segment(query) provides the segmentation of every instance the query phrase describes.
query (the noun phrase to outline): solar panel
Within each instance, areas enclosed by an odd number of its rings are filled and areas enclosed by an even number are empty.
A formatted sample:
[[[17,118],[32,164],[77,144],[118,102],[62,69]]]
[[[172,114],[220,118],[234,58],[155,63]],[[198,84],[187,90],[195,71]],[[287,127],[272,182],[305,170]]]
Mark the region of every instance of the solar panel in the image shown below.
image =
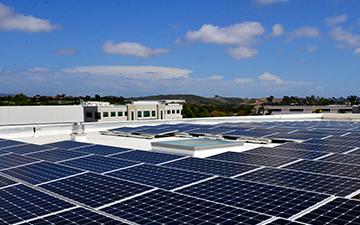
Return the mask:
[[[1,188],[11,185],[18,183],[1,175],[0,176],[0,188]]]
[[[196,134],[200,135],[204,134],[215,135],[227,133],[234,130],[234,129],[229,128],[225,128],[221,127],[223,128],[199,128],[195,130],[189,131],[190,134]]]
[[[269,138],[276,139],[294,140],[307,140],[311,138],[323,138],[329,135],[317,135],[313,132],[306,133],[302,132],[295,132],[293,133],[282,133],[276,134],[269,136]]]
[[[259,155],[243,153],[233,152],[226,152],[220,154],[209,157],[211,159],[226,161],[243,163],[250,164],[276,167],[287,164],[296,160],[298,159],[291,158],[279,157],[263,155]]]
[[[208,159],[196,158],[190,157],[186,158],[172,162],[161,165],[168,167],[172,167],[182,169],[204,173],[229,177],[249,171],[258,168],[257,166],[237,163],[226,162]]]
[[[76,151],[91,154],[101,155],[105,156],[109,155],[123,152],[132,150],[127,148],[109,146],[101,145],[91,145],[93,146],[89,146],[73,150],[70,151]]]
[[[360,166],[343,164],[328,162],[327,162],[304,160],[305,161],[300,161],[290,165],[284,167],[284,168],[302,171],[304,171],[323,174],[330,175],[334,175],[353,178],[360,178]]]
[[[332,153],[341,153],[346,152],[350,150],[354,149],[354,147],[348,146],[336,146],[317,144],[313,144],[305,142],[303,143],[297,143],[291,142],[293,143],[288,143],[281,145],[280,145],[275,148],[280,148],[295,149],[311,151],[318,151]]]
[[[175,193],[162,190],[156,190],[120,203],[107,207],[102,210],[113,215],[126,219],[138,224],[230,224],[240,224],[253,225],[258,224],[270,218],[269,216],[215,203]]]
[[[38,184],[49,181],[65,177],[79,173],[83,172],[83,171],[56,164],[47,162],[41,162],[32,164],[1,171],[8,175],[29,183],[34,184]]]
[[[6,151],[15,153],[20,154],[25,154],[30,153],[47,150],[52,149],[54,149],[54,147],[53,147],[42,145],[29,144],[25,145],[17,146],[6,148]]]
[[[40,160],[29,157],[16,154],[8,154],[6,155],[1,155],[0,158],[0,170],[13,167],[22,165],[38,161]]]
[[[356,141],[354,141],[339,139],[328,138],[326,139],[321,140],[317,139],[309,140],[303,143],[311,143],[324,145],[339,146],[345,146],[353,148],[358,147],[360,147],[360,142]]]
[[[262,183],[287,187],[322,193],[340,196],[346,196],[360,189],[360,182],[354,179],[311,173],[272,168],[264,168],[235,178],[240,179]]]
[[[61,141],[59,142],[51,143],[47,144],[47,145],[56,147],[64,149],[74,149],[83,147],[91,145],[93,145],[89,143],[85,143],[73,141]]]
[[[278,219],[277,219],[269,223],[266,223],[266,225],[303,225],[303,223],[301,223],[297,222],[284,219],[280,219],[282,218]]]
[[[88,155],[88,154],[80,152],[75,151],[71,151],[63,149],[56,149],[52,150],[44,151],[41,152],[29,154],[28,156],[30,156],[34,158],[40,159],[52,162],[56,162],[66,160],[84,156]]]
[[[81,208],[76,208],[67,211],[55,214],[50,215],[45,217],[29,221],[21,224],[22,225],[51,225],[56,224],[73,225],[96,224],[109,225],[113,225],[117,224],[121,225],[127,223],[122,223],[121,221],[110,218],[96,212],[87,209]]]
[[[6,154],[10,153],[9,152],[2,150],[0,150],[0,155]]]
[[[165,189],[173,189],[182,186],[211,177],[212,176],[192,172],[180,170],[158,166],[144,164],[141,165],[122,170],[109,173],[107,175],[116,177],[131,181],[137,182],[143,184]]]
[[[229,132],[225,134],[224,135],[224,136],[229,137],[239,137],[243,136],[254,137],[258,138],[272,134],[276,133],[272,131],[262,130],[264,131],[256,130],[258,131],[248,130],[234,130],[236,131]]]
[[[1,141],[0,144],[0,149],[5,149],[9,147],[14,146],[25,145],[26,143],[18,141],[10,140],[4,140],[6,141]]]
[[[91,207],[98,207],[106,204],[111,203],[124,198],[147,191],[151,189],[150,187],[119,179],[113,178],[107,176],[90,173],[86,173],[75,176],[41,185],[40,187],[70,199]]]
[[[333,154],[328,156],[320,159],[322,160],[320,161],[326,161],[339,163],[350,164],[356,165],[360,165],[360,155],[348,154]]]
[[[360,148],[358,149],[357,149],[353,151],[352,150],[350,154],[355,155],[360,155]]]
[[[164,128],[160,129],[156,127],[152,128],[149,128],[138,131],[133,132],[134,134],[137,133],[147,135],[151,135],[158,136],[168,134],[174,133],[178,131],[177,129],[173,128]]]
[[[279,217],[288,218],[306,209],[315,204],[320,202],[329,197],[328,195],[312,193],[303,191],[268,185],[219,177],[205,181],[180,190],[178,192],[204,199],[242,208],[244,209],[251,210]]]
[[[12,224],[16,223],[48,214],[69,208],[73,207],[73,205],[62,200],[54,197],[50,195],[20,184],[6,188],[0,189],[0,224]]]
[[[134,151],[122,153],[115,155],[110,156],[113,157],[123,159],[140,162],[143,162],[151,164],[156,164],[165,162],[177,159],[184,157],[184,156],[175,155],[171,154],[155,152],[150,151],[134,150]]]
[[[260,147],[246,151],[246,153],[257,154],[272,156],[288,157],[292,158],[303,159],[313,159],[326,155],[327,153],[320,152],[316,151],[307,151],[295,149],[288,149],[278,148],[274,147],[274,148],[263,147]]]
[[[340,225],[360,224],[360,202],[358,201],[341,198],[337,198],[332,201],[312,211],[297,219],[298,221],[310,224],[318,225],[331,224],[342,224]]]
[[[91,155],[93,156],[89,156],[72,160],[66,161],[62,163],[61,164],[85,170],[94,172],[101,173],[109,171],[126,167],[138,164],[137,162],[128,161],[114,158],[104,157],[105,156]]]

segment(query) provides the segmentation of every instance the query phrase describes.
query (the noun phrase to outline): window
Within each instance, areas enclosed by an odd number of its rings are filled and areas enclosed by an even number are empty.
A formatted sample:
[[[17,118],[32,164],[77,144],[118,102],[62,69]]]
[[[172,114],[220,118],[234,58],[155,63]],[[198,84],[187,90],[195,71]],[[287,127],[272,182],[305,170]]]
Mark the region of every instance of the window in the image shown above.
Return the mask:
[[[176,110],[176,113],[179,114],[180,114],[180,110]]]
[[[144,111],[143,114],[144,117],[150,117],[150,111]]]
[[[155,117],[156,115],[156,111],[153,110],[152,113],[152,117]]]
[[[86,112],[85,116],[88,118],[92,118],[93,117],[93,113],[90,111],[91,112]]]
[[[123,116],[123,112],[121,111],[119,111],[118,114],[119,117],[122,117]]]
[[[171,110],[167,110],[167,114],[171,114]]]
[[[116,116],[116,112],[111,112],[111,117],[115,117]]]
[[[296,109],[291,109],[288,111],[293,112],[302,112],[305,110],[298,108],[294,108]]]
[[[95,118],[96,119],[101,119],[101,113],[99,112],[97,112]]]
[[[125,116],[128,116],[128,112],[126,110],[125,112]]]
[[[103,112],[103,117],[109,117],[109,113],[107,112]]]
[[[138,111],[137,113],[137,117],[140,118],[142,117],[142,111]]]
[[[172,114],[175,114],[175,110],[172,110]]]

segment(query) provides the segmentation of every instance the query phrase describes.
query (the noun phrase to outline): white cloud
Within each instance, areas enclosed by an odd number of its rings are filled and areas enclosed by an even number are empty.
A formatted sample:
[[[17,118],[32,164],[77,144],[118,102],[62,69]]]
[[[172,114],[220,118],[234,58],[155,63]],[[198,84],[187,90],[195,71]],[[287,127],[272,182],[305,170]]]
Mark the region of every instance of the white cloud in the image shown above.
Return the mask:
[[[215,80],[220,80],[224,79],[224,76],[220,75],[214,75],[207,77],[204,79]]]
[[[301,38],[316,38],[320,36],[321,34],[320,30],[318,28],[314,27],[300,27],[300,28],[292,32],[290,36],[291,36],[292,39]]]
[[[207,43],[219,44],[232,45],[248,45],[254,42],[256,37],[262,35],[265,31],[264,27],[258,22],[243,22],[224,27],[221,27],[210,24],[206,24],[202,25],[200,29],[195,31],[188,31],[186,35],[186,39],[190,41],[197,41]]]
[[[113,76],[118,76],[123,78],[140,79],[167,79],[184,78],[188,78],[191,71],[186,69],[168,67],[146,66],[121,66],[115,65],[111,66],[107,65],[105,66],[87,66],[67,68],[62,71],[69,73],[76,74],[86,74],[104,76],[108,75]]]
[[[234,58],[238,60],[254,57],[258,52],[257,50],[252,48],[241,46],[240,47],[232,48],[227,49],[228,54]]]
[[[245,84],[255,83],[256,81],[255,79],[249,78],[235,78],[233,81],[238,84],[244,85]]]
[[[280,3],[285,3],[289,0],[255,0],[255,3],[259,5],[270,5]]]
[[[347,18],[347,15],[345,14],[344,14],[337,16],[333,17],[329,17],[324,20],[325,24],[327,24],[329,26],[333,26],[346,22]]]
[[[312,53],[318,50],[318,47],[316,46],[308,46],[307,49],[308,52],[311,53]]]
[[[29,69],[28,68],[27,72],[32,73],[47,73],[51,71],[47,68],[41,67],[34,67]]]
[[[56,52],[57,55],[75,55],[77,53],[77,49],[73,48],[60,48],[62,49],[58,49]]]
[[[57,26],[52,24],[47,20],[38,18],[31,16],[27,16],[20,14],[17,13],[7,6],[1,3],[0,4],[0,30],[7,31],[14,31],[37,32],[48,32],[53,30],[57,28]]]
[[[282,25],[280,24],[274,24],[272,27],[272,34],[271,36],[275,37],[280,36],[284,33],[284,29]]]
[[[351,32],[345,30],[341,27],[335,27],[331,30],[330,34],[333,39],[341,44],[341,46],[356,47],[360,46],[360,35],[356,35],[351,33]]]
[[[360,55],[360,48],[358,48],[354,50],[354,54],[359,55]]]
[[[148,57],[156,55],[168,53],[170,51],[167,49],[163,48],[153,49],[149,47],[147,47],[139,43],[133,42],[125,42],[115,43],[111,41],[107,41],[103,46],[103,48],[102,48],[104,52],[109,54],[124,55],[129,55],[139,57]]]
[[[260,75],[259,74],[259,79],[260,81],[269,82],[277,84],[279,84],[279,85],[284,83],[284,80],[283,80],[277,75],[272,74],[268,72],[266,72],[264,73]]]

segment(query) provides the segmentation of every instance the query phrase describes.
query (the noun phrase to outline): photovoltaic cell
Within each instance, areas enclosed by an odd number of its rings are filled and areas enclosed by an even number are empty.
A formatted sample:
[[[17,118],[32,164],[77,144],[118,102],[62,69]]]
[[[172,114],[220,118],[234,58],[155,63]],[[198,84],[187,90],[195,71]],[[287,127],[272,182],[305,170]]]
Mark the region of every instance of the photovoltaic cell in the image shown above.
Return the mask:
[[[275,147],[278,148],[296,149],[303,150],[314,151],[318,151],[332,153],[340,153],[348,151],[352,149],[354,149],[354,147],[344,146],[333,146],[329,145],[313,144],[309,144],[305,142],[303,143],[296,143],[292,142],[294,143],[288,143]]]
[[[0,224],[12,224],[26,220],[34,218],[59,211],[65,209],[73,207],[73,205],[62,200],[54,197],[43,192],[38,191],[29,187],[22,185],[17,185],[1,189],[0,190]]]
[[[360,189],[360,182],[356,180],[347,178],[318,174],[296,171],[280,169],[272,168],[265,168],[237,177],[236,179],[248,180],[266,184],[282,186],[286,187],[299,189],[333,195],[342,196],[344,197]]]
[[[51,150],[35,153],[30,154],[27,156],[30,156],[34,158],[40,159],[52,162],[56,162],[74,158],[80,157],[88,155],[88,154],[80,152],[75,151],[71,151],[63,149],[53,149],[55,150]]]
[[[338,163],[343,163],[347,164],[360,165],[360,155],[350,154],[334,154],[320,159],[322,160],[320,161],[326,161]]]
[[[280,219],[282,218],[278,219],[277,219],[271,222],[266,224],[267,225],[303,225],[303,223],[296,222],[284,219]]]
[[[137,162],[128,161],[114,158],[104,157],[105,156],[91,155],[93,156],[89,156],[63,162],[61,164],[81,169],[83,170],[101,173],[113,170],[130,166],[138,164]]]
[[[353,224],[355,225],[360,224],[360,202],[355,200],[351,200],[342,198],[337,198],[332,201],[312,211],[297,219],[298,221],[303,222],[309,224],[318,225],[331,224],[348,225]]]
[[[56,224],[73,225],[85,225],[83,224],[91,225],[89,224],[115,225],[119,224],[120,225],[125,224],[120,221],[113,219],[92,211],[82,208],[76,208],[67,211],[56,214],[51,215],[41,218],[29,221],[30,222],[21,223],[21,225],[52,225]]]
[[[6,151],[15,153],[20,154],[24,154],[41,151],[52,149],[54,149],[54,147],[47,146],[43,145],[27,144],[25,145],[23,145],[6,148]]]
[[[79,173],[83,172],[83,171],[52,163],[46,162],[41,162],[32,164],[1,171],[8,175],[29,183],[34,184],[38,184],[49,181],[65,177]]]
[[[263,147],[260,147],[246,151],[246,153],[258,154],[272,156],[288,157],[292,158],[303,159],[314,159],[325,155],[329,153],[327,153],[315,151],[307,151],[295,149],[290,149],[278,148],[274,147],[274,148]]]
[[[6,155],[1,155],[0,158],[0,170],[13,167],[22,165],[38,161],[40,160],[29,157],[16,154],[8,154]]]
[[[86,205],[92,207],[98,207],[106,204],[111,203],[124,198],[147,191],[151,189],[150,187],[146,186],[123,180],[121,180],[102,175],[91,173],[88,173],[79,175],[56,181],[49,183],[44,184],[39,186],[47,190],[63,196],[70,199]]]
[[[123,159],[140,162],[143,162],[151,164],[156,164],[165,162],[173,160],[184,157],[182,156],[164,153],[155,152],[138,150],[133,150],[135,151],[127,152],[111,156],[112,157]]]
[[[328,139],[321,140],[317,139],[309,140],[303,143],[310,143],[322,145],[340,146],[345,146],[349,147],[349,146],[353,148],[356,147],[360,147],[360,142],[358,141],[353,141],[341,139],[342,138],[337,139],[331,138],[326,138]]]
[[[0,144],[0,149],[5,149],[9,147],[14,146],[25,145],[26,143],[18,141],[10,140],[4,140],[6,141],[1,141]]]
[[[15,184],[18,183],[1,175],[0,176],[0,188]]]
[[[261,155],[250,154],[246,153],[230,152],[226,152],[220,154],[209,157],[211,159],[226,161],[243,163],[250,164],[258,165],[267,166],[277,167],[291,162],[296,160],[298,159],[293,158],[277,157],[273,156]]]
[[[129,220],[138,224],[229,224],[240,224],[253,225],[258,224],[270,218],[269,216],[243,210],[187,196],[162,190],[157,190],[108,207],[101,210],[114,215]]]
[[[176,168],[199,172],[204,173],[225,176],[229,177],[245,172],[258,168],[257,166],[245,164],[226,162],[215,160],[199,158],[190,157],[179,160],[173,162],[162,164],[163,166]]]
[[[76,151],[91,154],[102,155],[104,156],[119,153],[127,151],[128,151],[132,150],[127,148],[116,147],[101,145],[91,145],[93,146],[89,146],[73,150],[71,151]]]
[[[218,177],[180,190],[178,192],[197,197],[225,204],[259,212],[279,217],[288,218],[329,197],[328,195],[319,194],[269,185],[261,184],[239,180]]]
[[[172,189],[195,182],[209,177],[211,176],[187,171],[185,171],[157,166],[145,164],[117,171],[107,174],[108,175],[143,184],[149,185],[160,188],[167,189]]]
[[[310,172],[323,174],[328,175],[334,175],[353,178],[360,178],[360,166],[354,165],[341,164],[337,163],[327,162],[316,161],[304,160],[284,167],[284,168],[301,171],[305,171]]]
[[[47,145],[56,147],[64,149],[74,149],[86,146],[88,146],[93,145],[89,143],[85,143],[73,141],[61,141],[59,142],[51,143],[47,144]]]

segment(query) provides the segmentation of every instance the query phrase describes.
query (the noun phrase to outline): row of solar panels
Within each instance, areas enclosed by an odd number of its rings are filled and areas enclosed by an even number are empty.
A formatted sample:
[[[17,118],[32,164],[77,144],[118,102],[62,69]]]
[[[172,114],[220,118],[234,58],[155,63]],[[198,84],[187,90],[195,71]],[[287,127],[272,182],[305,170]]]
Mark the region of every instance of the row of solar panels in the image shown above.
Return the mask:
[[[29,187],[20,184],[16,185],[15,180],[31,186],[35,190],[68,200],[66,204],[75,203],[70,208],[62,209],[72,215],[72,210],[85,210],[85,213],[104,213],[107,217],[117,216],[140,224],[159,223],[181,223],[200,224],[209,221],[215,224],[222,221],[229,221],[229,223],[255,224],[276,216],[289,219],[306,209],[324,200],[332,200],[331,195],[339,196],[325,205],[337,204],[335,208],[330,208],[315,219],[312,215],[316,215],[316,210],[297,219],[299,221],[316,224],[349,224],[351,215],[359,209],[359,202],[343,198],[359,190],[359,167],[356,163],[340,164],[348,156],[338,152],[350,152],[352,157],[356,156],[356,148],[344,146],[313,144],[287,144],[271,149],[261,148],[242,153],[228,152],[205,159],[186,157],[168,154],[126,149],[72,142],[62,142],[51,144],[45,150],[43,145],[36,152],[36,145],[27,145],[21,142],[1,141],[7,145],[0,150],[4,152],[0,157],[0,169],[4,179],[1,183],[6,185],[1,190],[6,201],[11,191],[30,192]],[[24,217],[18,201],[26,205],[28,195],[11,203],[17,210],[1,219],[6,223],[13,220],[24,220],[28,217],[37,216],[38,211]],[[331,223],[337,220],[344,222],[343,215],[347,216],[347,223]],[[139,194],[140,196],[121,202],[121,200]],[[341,214],[333,212],[341,208]],[[332,214],[331,218],[321,215]],[[60,206],[53,206],[58,212]],[[29,151],[23,146],[31,146]],[[204,212],[212,212],[211,216]]]

